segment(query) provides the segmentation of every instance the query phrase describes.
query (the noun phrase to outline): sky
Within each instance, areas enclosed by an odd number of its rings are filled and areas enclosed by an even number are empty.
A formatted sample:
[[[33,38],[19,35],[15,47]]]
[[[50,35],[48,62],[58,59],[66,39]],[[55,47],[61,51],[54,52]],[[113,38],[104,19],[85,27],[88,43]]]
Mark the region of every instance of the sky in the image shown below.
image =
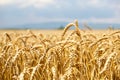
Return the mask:
[[[120,0],[0,0],[0,27],[3,26],[15,25],[30,24],[42,23],[49,22],[71,22],[75,20],[76,19],[78,19],[79,22],[84,23],[105,23],[116,24],[120,24]]]

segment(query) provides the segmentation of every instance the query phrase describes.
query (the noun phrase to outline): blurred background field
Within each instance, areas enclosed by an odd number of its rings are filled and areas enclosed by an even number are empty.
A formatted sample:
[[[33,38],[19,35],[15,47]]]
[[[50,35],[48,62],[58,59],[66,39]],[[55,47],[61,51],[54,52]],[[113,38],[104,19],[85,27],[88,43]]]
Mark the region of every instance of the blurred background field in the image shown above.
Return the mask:
[[[61,36],[61,35],[63,32],[63,30],[31,30],[33,33],[37,35],[37,34],[48,35],[52,35],[50,36],[54,35]],[[80,30],[81,34],[87,33],[99,35],[103,36],[104,34],[108,34],[109,35],[111,33],[119,31],[120,30]],[[13,34],[11,33],[16,33],[19,34],[17,33],[22,34],[20,33],[24,34],[27,34],[28,32],[28,30],[0,30],[0,34],[3,35],[5,34],[3,33]],[[75,30],[68,30],[66,34],[67,35],[74,31]]]

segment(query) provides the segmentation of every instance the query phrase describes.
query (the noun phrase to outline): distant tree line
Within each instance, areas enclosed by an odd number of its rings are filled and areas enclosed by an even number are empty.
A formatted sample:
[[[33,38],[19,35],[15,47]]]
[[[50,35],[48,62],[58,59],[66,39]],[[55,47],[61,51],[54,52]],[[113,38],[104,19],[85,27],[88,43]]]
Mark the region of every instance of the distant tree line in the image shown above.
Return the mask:
[[[64,28],[64,26],[61,26],[57,29],[59,30],[63,30]]]

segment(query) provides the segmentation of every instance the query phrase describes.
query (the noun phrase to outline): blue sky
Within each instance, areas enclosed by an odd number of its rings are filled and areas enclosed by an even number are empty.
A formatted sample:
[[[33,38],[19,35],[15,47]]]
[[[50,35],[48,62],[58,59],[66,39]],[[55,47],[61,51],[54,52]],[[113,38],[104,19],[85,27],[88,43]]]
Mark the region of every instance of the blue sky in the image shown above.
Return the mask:
[[[0,0],[0,26],[18,25],[27,24],[32,23],[32,24],[36,23],[51,22],[71,22],[77,19],[82,23],[86,22],[87,23],[105,23],[116,24],[120,24],[120,0]]]

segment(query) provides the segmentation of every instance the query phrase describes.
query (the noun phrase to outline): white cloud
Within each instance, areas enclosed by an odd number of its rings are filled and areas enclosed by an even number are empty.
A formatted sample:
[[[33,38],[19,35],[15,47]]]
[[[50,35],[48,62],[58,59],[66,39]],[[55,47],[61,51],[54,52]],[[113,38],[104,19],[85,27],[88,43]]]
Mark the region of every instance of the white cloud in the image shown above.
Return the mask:
[[[0,0],[0,5],[4,6],[7,5],[14,4],[18,6],[18,7],[25,8],[31,6],[39,8],[42,8],[50,4],[54,4],[54,0]]]
[[[0,5],[8,5],[9,4],[14,3],[15,0],[0,0]]]
[[[120,0],[77,0],[77,3],[76,3],[79,6],[79,9],[90,9],[92,7],[92,8],[98,8],[98,9],[108,9],[112,11],[114,11],[112,13],[114,13],[114,17],[119,17],[120,18]],[[109,13],[108,14],[109,14]],[[115,19],[116,20],[116,19]],[[118,20],[118,19],[117,20]],[[118,22],[118,21],[117,22]]]
[[[107,23],[116,24],[120,24],[120,18],[115,17],[113,18],[97,18],[93,17],[95,18],[84,19],[79,22],[84,22],[82,23],[86,22],[89,23],[87,22],[98,23]]]
[[[76,3],[81,9],[90,8],[91,7],[100,8],[105,6],[105,2],[101,0],[77,0]]]
[[[109,9],[114,12],[110,12],[114,14],[112,15],[115,15],[109,18],[97,18],[95,17],[86,19],[82,19],[82,21],[80,18],[79,22],[86,22],[101,23],[119,23],[120,25],[120,0],[0,0],[0,6],[10,5],[12,4],[16,5],[21,8],[25,8],[31,6],[37,8],[42,8],[47,7],[47,9],[49,9],[48,5],[54,5],[51,7],[55,7],[59,10],[63,10],[62,11],[69,9],[71,9],[72,12],[72,7],[79,9],[85,9],[83,8],[88,9],[86,10],[93,8],[102,9],[106,8],[104,9]],[[23,23],[22,22],[22,21],[26,22],[28,21],[29,22],[48,22],[53,21],[51,22],[59,21],[57,22],[61,21],[70,22],[74,19],[68,18],[58,18],[60,17],[52,18],[53,19],[46,17],[45,19],[45,16],[40,17],[34,14],[35,15],[28,13],[28,18],[25,18],[21,19],[21,21],[17,21],[19,22]],[[73,16],[72,15],[71,13],[72,18],[73,17],[76,15],[73,14]],[[56,15],[56,13],[53,13],[53,15]],[[80,10],[77,11],[80,13]],[[93,12],[93,14],[97,14],[95,13]],[[0,23],[1,25],[3,22],[2,20],[2,23]],[[24,20],[22,19],[26,19],[27,20]],[[64,13],[65,12],[61,13],[64,14]],[[10,22],[12,21],[7,21]],[[100,13],[102,13],[101,11]],[[91,16],[93,16],[92,14]],[[17,22],[16,20],[16,24]],[[67,9],[64,9],[65,8]],[[31,21],[32,20],[34,21]]]
[[[45,7],[50,4],[53,4],[54,2],[54,0],[25,0],[27,1],[23,1],[20,5],[21,8],[26,8],[24,7],[32,6],[37,8],[41,8]]]
[[[106,7],[111,8],[120,6],[120,0],[73,0],[75,1],[69,0],[0,0],[0,5],[4,5],[15,4],[20,7],[23,8],[30,6],[37,7],[35,8],[40,8],[45,7],[50,4],[54,4],[56,8],[57,6],[58,8],[62,6],[67,6],[71,5],[76,6],[76,5],[80,7],[78,8],[82,8],[85,9],[83,8],[96,7],[103,7],[101,8]]]
[[[26,20],[27,19],[28,22],[29,20],[33,23],[46,22],[71,22],[75,19],[77,18],[65,18],[63,17],[59,18],[55,17],[57,18],[51,18],[39,16],[40,17],[33,15],[35,14],[30,14],[32,15],[27,16]],[[120,18],[118,17],[105,18],[101,18],[91,17],[92,18],[84,19],[79,19],[78,17],[79,22],[85,23],[83,22],[92,23],[106,23],[110,24],[108,23],[113,24],[120,24]]]
[[[35,14],[30,14],[32,15],[29,15],[26,17],[26,21],[30,21],[32,23],[36,23],[49,22],[70,22],[74,20],[70,18],[65,18],[63,17],[59,18],[55,17],[57,18],[52,18],[40,16],[39,17],[34,15]]]

